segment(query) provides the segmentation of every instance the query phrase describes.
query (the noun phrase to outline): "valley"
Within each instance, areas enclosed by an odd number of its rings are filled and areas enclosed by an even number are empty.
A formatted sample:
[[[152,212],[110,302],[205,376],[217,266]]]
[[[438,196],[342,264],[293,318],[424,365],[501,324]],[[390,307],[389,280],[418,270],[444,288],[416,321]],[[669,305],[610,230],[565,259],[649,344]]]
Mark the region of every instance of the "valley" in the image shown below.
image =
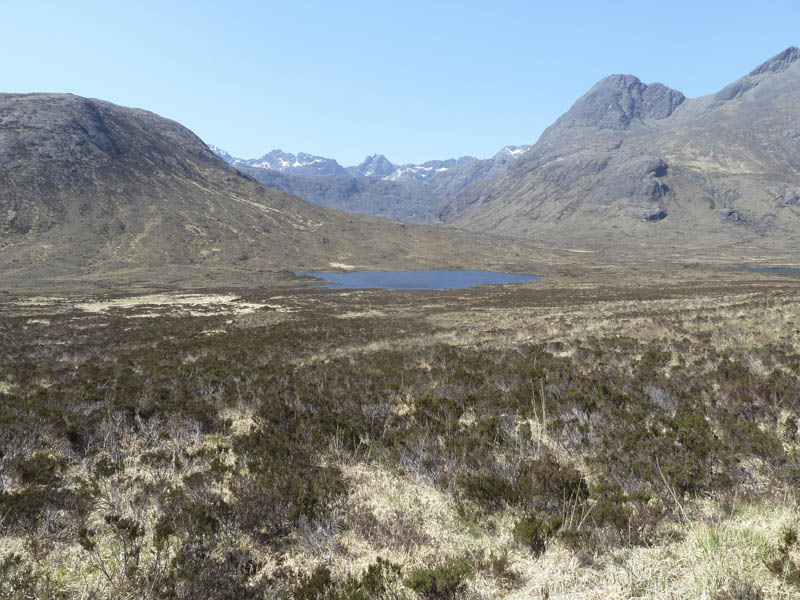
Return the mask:
[[[238,160],[178,123],[150,112],[69,94],[0,94],[0,599],[231,599],[354,600],[627,599],[783,600],[800,594],[800,282],[797,243],[798,136],[796,126],[800,55],[792,46],[716,94],[696,99],[626,74],[603,78],[530,147],[507,147],[491,159],[454,159],[396,166],[379,154],[352,168],[320,156],[273,151],[258,159]],[[311,273],[376,277],[388,271],[426,271],[426,289],[329,289]],[[477,271],[509,273],[517,283],[451,289],[447,277]]]

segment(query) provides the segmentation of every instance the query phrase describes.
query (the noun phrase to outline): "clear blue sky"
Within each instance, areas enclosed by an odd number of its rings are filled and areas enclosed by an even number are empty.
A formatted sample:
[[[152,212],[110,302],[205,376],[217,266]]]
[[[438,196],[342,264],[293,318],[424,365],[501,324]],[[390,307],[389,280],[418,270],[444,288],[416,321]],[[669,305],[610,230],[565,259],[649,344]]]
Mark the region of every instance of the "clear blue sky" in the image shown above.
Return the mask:
[[[800,45],[800,4],[799,0],[741,1],[504,1],[438,0],[394,2],[368,1],[237,1],[20,1],[0,0],[0,51],[2,55],[2,92],[69,92],[150,110],[183,123],[205,140],[243,158],[256,157],[273,148],[331,156],[346,165],[359,163],[367,154],[382,153],[396,163],[464,155],[489,156],[504,145],[530,143],[596,81],[610,73],[631,73],[648,82],[659,81],[694,97],[716,91],[789,45]]]

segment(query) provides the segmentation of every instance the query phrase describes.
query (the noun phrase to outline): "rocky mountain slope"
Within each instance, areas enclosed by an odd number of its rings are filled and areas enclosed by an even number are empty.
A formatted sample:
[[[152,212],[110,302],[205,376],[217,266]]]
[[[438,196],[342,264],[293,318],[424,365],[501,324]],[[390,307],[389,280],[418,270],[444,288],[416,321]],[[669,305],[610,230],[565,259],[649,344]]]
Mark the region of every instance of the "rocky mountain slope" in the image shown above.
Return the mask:
[[[357,166],[347,167],[347,171],[351,176],[356,177],[385,178],[391,178],[397,167],[382,154],[375,154],[365,158],[363,162]]]
[[[6,286],[36,280],[47,282],[97,278],[117,281],[230,283],[262,278],[265,271],[312,269],[338,263],[387,267],[481,263],[502,255],[497,243],[428,227],[412,227],[329,210],[260,184],[224,163],[197,136],[179,124],[146,111],[120,107],[107,102],[60,94],[1,94],[0,99],[0,278]]]
[[[240,159],[215,146],[208,147],[229,164],[264,184],[298,196],[312,203],[357,213],[417,223],[432,221],[442,203],[471,183],[496,177],[521,156],[531,146],[508,146],[502,149],[492,158],[483,160],[472,157],[430,161],[420,164],[395,165],[382,154],[368,156],[360,165],[342,168],[337,161],[302,153],[296,156],[276,150],[259,159]]]
[[[238,170],[265,185],[299,197],[311,203],[359,214],[378,216],[384,218],[412,223],[424,223],[430,220],[441,200],[429,186],[415,182],[398,182],[372,177],[354,177],[350,175],[305,175],[288,173],[243,165],[236,165]]]
[[[693,100],[659,83],[647,85],[631,75],[612,75],[599,82],[543,134],[534,147],[499,177],[467,186],[439,211],[440,220],[459,227],[576,244],[661,243],[695,243],[703,241],[758,240],[783,243],[796,237],[800,224],[800,50],[791,47],[717,93]]]

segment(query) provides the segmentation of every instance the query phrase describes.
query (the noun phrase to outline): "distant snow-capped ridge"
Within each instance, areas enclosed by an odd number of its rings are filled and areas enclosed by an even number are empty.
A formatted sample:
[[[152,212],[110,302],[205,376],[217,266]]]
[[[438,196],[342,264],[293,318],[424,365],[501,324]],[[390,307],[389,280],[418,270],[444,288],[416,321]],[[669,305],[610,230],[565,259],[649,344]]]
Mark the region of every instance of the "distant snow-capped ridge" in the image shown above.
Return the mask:
[[[280,149],[274,150],[257,159],[243,159],[235,157],[217,146],[209,145],[211,151],[234,167],[240,165],[294,174],[317,175],[348,174],[354,177],[365,177],[397,182],[424,181],[436,174],[445,172],[455,167],[476,162],[481,160],[471,156],[464,156],[456,159],[434,160],[419,164],[410,163],[396,166],[382,154],[368,155],[360,165],[344,168],[334,159],[308,154],[302,152],[296,155],[284,152]],[[507,164],[517,159],[531,147],[526,146],[507,146],[503,148],[489,160],[501,164]]]
[[[231,166],[247,166],[288,173],[311,175],[347,174],[345,170],[336,160],[319,156],[312,155],[302,152],[296,155],[284,152],[280,149],[274,150],[257,159],[242,159],[231,155],[224,150],[214,145],[208,145],[209,149]]]
[[[243,160],[232,156],[224,150],[214,145],[208,145],[208,147],[211,151],[230,165],[234,166],[237,164],[244,163]]]
[[[531,148],[531,145],[525,145],[521,146],[507,146],[502,149],[498,152],[498,155],[502,154],[506,154],[511,156],[517,158],[526,152]]]
[[[246,165],[258,168],[262,168],[287,173],[314,175],[346,174],[345,170],[336,160],[301,152],[296,155],[278,150],[272,151],[257,159],[252,159],[244,161]]]
[[[457,159],[437,160],[430,161],[420,164],[407,164],[399,166],[389,175],[384,177],[385,180],[396,181],[413,180],[418,181],[424,180],[437,173],[445,172],[458,165],[472,162],[478,160],[476,157],[466,156]]]
[[[410,222],[437,222],[436,211],[438,206],[472,184],[499,176],[522,156],[529,146],[506,146],[486,160],[468,157],[395,165],[382,154],[368,155],[360,164],[343,168],[335,160],[305,153],[295,155],[278,150],[274,150],[257,159],[240,159],[215,146],[208,146],[218,156],[240,171],[269,187],[275,188],[315,204],[352,212]]]
[[[366,157],[360,165],[347,168],[347,172],[354,176],[377,178],[395,182],[410,181],[424,181],[436,174],[445,172],[459,166],[478,162],[481,160],[471,156],[464,156],[457,159],[435,160],[419,164],[410,163],[401,165],[394,165],[382,153]],[[503,148],[489,160],[495,163],[506,165],[522,156],[532,146],[525,145],[521,146],[507,146]]]

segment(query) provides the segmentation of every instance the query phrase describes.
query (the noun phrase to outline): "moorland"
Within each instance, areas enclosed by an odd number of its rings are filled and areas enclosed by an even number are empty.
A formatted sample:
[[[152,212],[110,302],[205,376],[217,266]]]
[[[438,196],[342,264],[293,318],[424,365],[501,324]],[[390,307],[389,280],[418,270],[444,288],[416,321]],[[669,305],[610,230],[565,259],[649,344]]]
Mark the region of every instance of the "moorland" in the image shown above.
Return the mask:
[[[559,268],[531,284],[444,291],[325,290],[303,279],[244,289],[150,290],[149,294],[7,294],[0,308],[2,339],[0,531],[2,593],[8,598],[790,598],[800,590],[800,543],[798,539],[800,314],[799,277],[731,270],[745,256],[691,254],[692,260],[610,260],[587,253],[566,253]]]

